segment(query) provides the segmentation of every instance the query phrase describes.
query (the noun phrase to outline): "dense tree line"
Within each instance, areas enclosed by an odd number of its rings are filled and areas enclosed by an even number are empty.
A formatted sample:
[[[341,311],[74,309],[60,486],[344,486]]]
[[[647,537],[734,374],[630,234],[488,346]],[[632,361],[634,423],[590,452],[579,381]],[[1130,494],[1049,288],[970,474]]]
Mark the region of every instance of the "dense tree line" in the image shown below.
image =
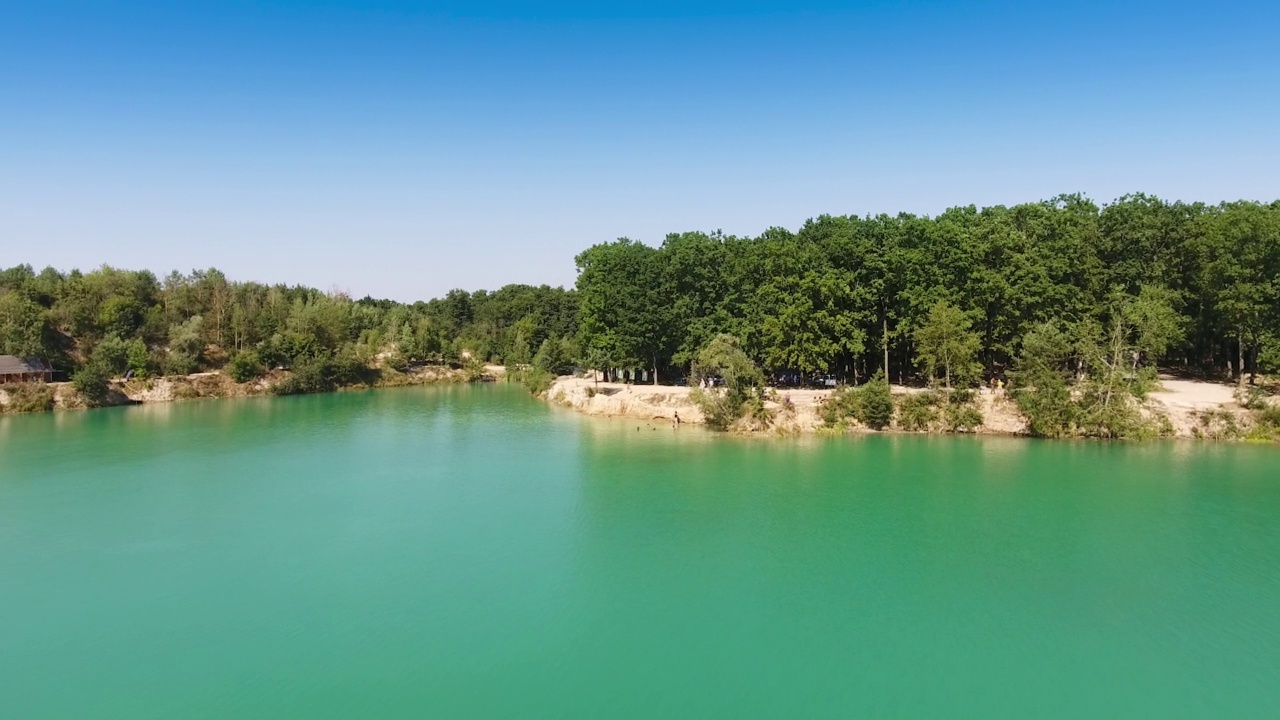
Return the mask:
[[[794,232],[773,227],[757,238],[695,232],[669,235],[659,248],[624,239],[594,246],[579,255],[580,348],[589,366],[646,368],[659,374],[682,373],[701,349],[722,332],[738,337],[746,354],[769,372],[830,373],[857,383],[881,368],[894,381],[939,377],[966,385],[984,374],[1002,376],[1015,366],[1029,335],[1051,323],[1080,343],[1106,344],[1108,331],[1121,332],[1116,349],[1135,365],[1165,364],[1189,372],[1242,378],[1280,360],[1280,203],[1169,203],[1147,195],[1130,195],[1104,207],[1076,194],[1013,207],[954,207],[938,216],[820,216]],[[1090,365],[1074,352],[1073,369]]]
[[[415,364],[460,363],[464,360],[529,362],[545,344],[555,356],[563,355],[565,342],[577,333],[577,293],[559,288],[510,285],[493,292],[454,290],[442,298],[410,304],[367,298],[357,300],[305,287],[229,281],[219,270],[173,273],[160,280],[148,271],[129,271],[106,267],[89,272],[36,271],[23,264],[0,272],[0,354],[43,357],[94,394],[108,377],[177,374],[224,368],[242,382],[277,367],[293,371],[281,392],[322,390],[365,380],[371,367],[382,366],[403,370]]]
[[[1236,379],[1280,368],[1280,202],[1182,203],[1139,194],[1102,206],[1077,194],[1009,207],[956,207],[938,215],[819,216],[795,231],[772,227],[756,238],[697,232],[670,234],[658,248],[626,239],[590,247],[577,257],[577,289],[509,285],[493,292],[455,290],[436,300],[408,304],[321,292],[312,288],[230,281],[217,269],[165,276],[109,268],[65,273],[23,265],[0,271],[0,353],[43,357],[90,389],[110,376],[172,374],[224,367],[241,382],[277,367],[293,371],[281,391],[312,391],[368,380],[369,369],[483,360],[538,373],[537,386],[576,365],[612,372],[644,369],[655,379],[707,375],[710,358],[748,379],[742,358],[774,378],[794,381],[824,374],[858,386],[879,372],[886,381],[928,383],[961,390],[986,380],[1008,381],[1037,434],[1121,434],[1134,415],[1133,399],[1150,388],[1156,365],[1198,375]],[[752,398],[745,382],[727,408]]]

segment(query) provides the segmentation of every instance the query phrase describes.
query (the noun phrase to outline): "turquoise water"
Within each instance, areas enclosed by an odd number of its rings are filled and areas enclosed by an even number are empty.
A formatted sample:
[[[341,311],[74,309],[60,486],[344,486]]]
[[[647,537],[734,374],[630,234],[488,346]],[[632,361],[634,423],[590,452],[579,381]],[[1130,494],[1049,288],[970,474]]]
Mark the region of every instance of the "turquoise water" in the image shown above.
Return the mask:
[[[694,428],[584,418],[537,403],[515,388],[484,386],[197,402],[0,419],[0,718],[419,718],[1276,717],[1280,704],[1280,450],[1272,447],[1183,443],[1119,444],[908,436],[764,441],[717,437]]]

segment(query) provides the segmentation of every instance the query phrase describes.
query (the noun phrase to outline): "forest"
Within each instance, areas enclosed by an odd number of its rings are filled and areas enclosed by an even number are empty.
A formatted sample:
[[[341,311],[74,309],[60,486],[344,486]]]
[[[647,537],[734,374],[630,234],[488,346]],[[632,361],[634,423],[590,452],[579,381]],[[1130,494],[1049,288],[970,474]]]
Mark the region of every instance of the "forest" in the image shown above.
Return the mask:
[[[131,271],[105,267],[88,272],[60,272],[49,267],[36,274],[30,266],[20,265],[0,272],[0,354],[44,358],[91,397],[101,392],[107,379],[125,376],[143,378],[224,369],[238,382],[246,382],[276,369],[289,371],[288,381],[276,384],[277,393],[328,391],[346,385],[374,383],[379,366],[403,371],[415,365],[460,364],[494,359],[527,364],[538,350],[560,358],[562,341],[577,334],[576,292],[559,288],[510,285],[493,292],[453,290],[441,298],[408,304],[365,297],[359,300],[306,287],[229,281],[219,270],[171,273],[162,280],[149,271]],[[569,369],[565,360],[556,360],[555,369]]]
[[[216,269],[156,278],[151,272],[103,268],[83,273],[17,266],[0,272],[0,354],[44,357],[70,378],[172,374],[227,367],[239,381],[274,368],[289,368],[298,379],[285,389],[310,392],[362,381],[381,353],[390,366],[484,360],[556,374],[577,367],[634,371],[652,382],[674,382],[688,377],[700,352],[724,336],[768,377],[798,381],[821,375],[859,386],[878,372],[893,382],[969,387],[996,378],[1023,386],[1076,385],[1090,379],[1131,385],[1158,366],[1186,375],[1244,381],[1280,367],[1280,202],[1184,203],[1134,193],[1102,206],[1079,194],[1012,206],[954,207],[936,215],[818,216],[794,231],[774,226],[756,237],[697,232],[671,234],[657,247],[624,238],[590,247],[577,256],[575,289],[509,285],[493,292],[453,290],[442,298],[410,304],[322,292],[310,288],[229,281]]]

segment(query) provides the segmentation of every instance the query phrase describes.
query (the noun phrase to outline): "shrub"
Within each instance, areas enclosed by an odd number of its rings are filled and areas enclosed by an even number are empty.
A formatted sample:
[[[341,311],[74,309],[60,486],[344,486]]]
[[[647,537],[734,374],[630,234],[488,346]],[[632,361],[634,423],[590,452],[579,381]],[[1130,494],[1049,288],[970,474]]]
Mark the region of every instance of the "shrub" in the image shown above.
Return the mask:
[[[1256,418],[1257,424],[1275,430],[1280,431],[1280,406],[1270,406],[1257,412]]]
[[[155,367],[151,354],[145,342],[136,338],[130,342],[127,357],[127,361],[129,368],[137,378],[147,378]]]
[[[463,359],[463,369],[465,378],[467,382],[477,382],[483,380],[486,376],[486,372],[484,363],[478,360],[473,356],[470,356]]]
[[[8,404],[3,408],[6,413],[20,413],[45,412],[53,409],[54,403],[54,390],[46,384],[37,382],[17,383],[5,385],[3,389],[8,395]]]
[[[123,375],[128,369],[129,352],[130,348],[128,342],[115,335],[111,335],[103,339],[92,351],[88,362],[97,366],[110,375]]]
[[[759,398],[763,385],[763,375],[741,348],[739,340],[732,335],[722,334],[715,337],[700,350],[692,363],[692,377],[694,381],[706,378],[722,378],[723,386],[708,388],[695,388],[689,397],[701,408],[709,428],[726,430],[751,410],[747,402]],[[765,413],[761,399],[760,414]]]
[[[882,371],[877,371],[876,375],[865,385],[857,390],[858,396],[855,417],[865,425],[879,431],[892,423],[894,412],[894,405],[889,384]]]
[[[1054,438],[1070,434],[1074,429],[1077,408],[1072,401],[1070,390],[1066,383],[1059,377],[1042,373],[1035,381],[1035,385],[1024,385],[1017,388],[1012,392],[1012,396],[1019,409],[1026,419],[1029,433],[1034,436]]]
[[[1255,385],[1251,385],[1236,389],[1234,393],[1237,402],[1244,408],[1255,411],[1262,411],[1268,408],[1268,393],[1262,388]]]
[[[718,430],[726,430],[743,415],[744,407],[744,401],[722,388],[695,388],[690,392],[690,397],[701,410],[704,416],[706,425],[710,428]]]
[[[825,424],[834,427],[855,416],[858,399],[857,388],[845,386],[838,389],[831,394],[821,406],[820,414]]]
[[[980,410],[971,403],[962,403],[950,402],[946,409],[946,418],[948,429],[952,432],[971,432],[982,426],[984,418]]]
[[[329,392],[343,386],[372,382],[371,372],[368,367],[362,364],[358,356],[353,352],[344,350],[335,356],[327,352],[322,352],[312,355],[299,357],[294,360],[292,372],[289,377],[272,388],[273,393],[281,395]]]
[[[227,367],[228,373],[235,382],[240,383],[248,382],[262,376],[264,368],[257,354],[252,351],[243,351],[233,356]]]
[[[165,375],[187,375],[193,372],[196,368],[197,362],[195,357],[180,351],[172,351],[164,359],[163,368]]]
[[[1200,427],[1195,429],[1200,431],[1200,436],[1205,436],[1216,439],[1236,439],[1242,436],[1242,431],[1233,412],[1222,409],[1206,409],[1196,414]]]
[[[109,383],[110,373],[98,363],[91,362],[72,375],[72,383],[75,389],[85,397],[91,405],[101,404],[107,398],[109,391]]]
[[[747,399],[743,406],[743,415],[759,427],[767,427],[773,423],[775,412],[766,407],[763,397],[756,395]]]
[[[933,392],[924,392],[904,396],[899,405],[899,424],[902,429],[910,431],[928,431],[937,418],[936,406],[938,398]]]
[[[519,382],[525,386],[532,395],[539,396],[547,392],[555,382],[556,376],[547,370],[536,367],[532,367],[510,372],[508,378]]]
[[[892,423],[894,412],[894,405],[889,385],[882,372],[878,371],[867,384],[856,388],[845,387],[835,391],[822,406],[820,413],[825,423],[830,426],[836,426],[850,419],[854,419],[866,426],[878,430],[883,429]]]

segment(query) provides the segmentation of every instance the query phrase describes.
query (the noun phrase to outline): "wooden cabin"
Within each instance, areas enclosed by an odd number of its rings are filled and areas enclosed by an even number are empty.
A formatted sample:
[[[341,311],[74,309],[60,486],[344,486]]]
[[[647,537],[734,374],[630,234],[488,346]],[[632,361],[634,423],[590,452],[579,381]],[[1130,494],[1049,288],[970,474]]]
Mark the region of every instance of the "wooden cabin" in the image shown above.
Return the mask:
[[[53,370],[47,362],[39,358],[21,358],[10,355],[0,355],[0,384],[19,382],[51,382],[53,378]]]

